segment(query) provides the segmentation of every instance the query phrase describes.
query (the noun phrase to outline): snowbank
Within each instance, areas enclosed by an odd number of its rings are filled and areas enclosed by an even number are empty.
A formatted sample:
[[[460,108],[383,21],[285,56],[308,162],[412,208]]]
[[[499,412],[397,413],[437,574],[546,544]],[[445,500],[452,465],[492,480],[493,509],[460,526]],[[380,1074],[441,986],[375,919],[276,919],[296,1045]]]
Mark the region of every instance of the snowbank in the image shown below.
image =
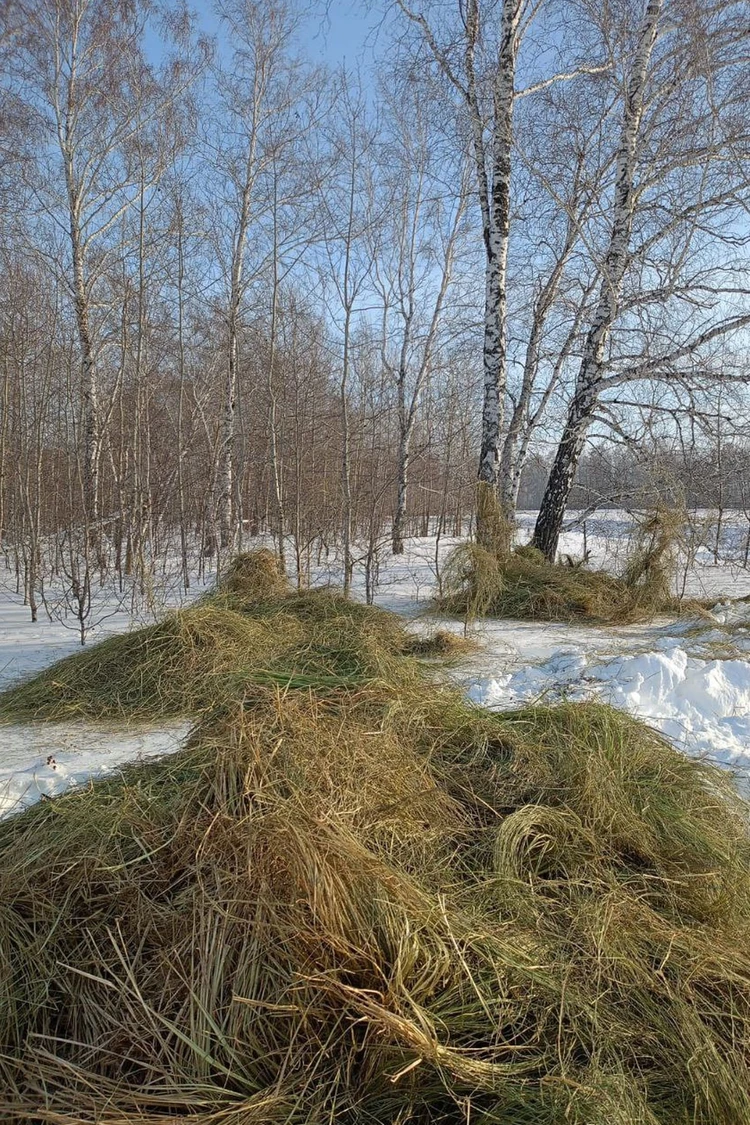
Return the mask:
[[[626,711],[652,724],[683,750],[711,758],[750,775],[750,662],[742,659],[704,659],[689,652],[677,638],[662,641],[659,650],[618,655],[602,663],[582,652],[558,652],[543,664],[520,669],[510,674],[477,678],[469,687],[469,696],[476,702],[496,709],[512,707],[544,697],[577,700],[594,697]]]
[[[173,752],[183,745],[191,724],[183,722],[160,728],[117,729],[93,724],[74,723],[0,727],[2,750],[0,757],[0,817],[44,798],[51,797],[75,785],[85,784],[89,779],[111,772],[128,762]]]

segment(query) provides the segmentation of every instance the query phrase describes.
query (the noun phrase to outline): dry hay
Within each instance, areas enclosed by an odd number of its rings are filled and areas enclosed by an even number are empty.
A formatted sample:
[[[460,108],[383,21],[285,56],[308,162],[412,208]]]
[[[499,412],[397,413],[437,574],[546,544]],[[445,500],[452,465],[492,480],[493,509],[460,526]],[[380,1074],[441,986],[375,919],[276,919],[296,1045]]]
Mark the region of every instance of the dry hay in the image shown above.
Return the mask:
[[[124,717],[149,718],[198,714],[224,700],[235,698],[247,682],[304,688],[332,689],[397,678],[407,672],[407,662],[393,662],[408,647],[409,639],[399,619],[377,608],[357,604],[328,589],[292,595],[287,588],[271,597],[269,582],[252,580],[257,597],[233,582],[231,567],[228,579],[215,594],[189,609],[171,614],[158,623],[104,641],[60,661],[34,677],[0,694],[0,720],[62,720],[75,717],[96,719]],[[242,575],[265,573],[267,560],[254,569],[249,556],[242,556]]]
[[[331,1123],[396,1125],[477,1122],[487,1125],[736,1125],[750,1119],[750,894],[747,810],[724,773],[681,755],[638,722],[599,705],[568,705],[493,716],[418,678],[393,690],[283,691],[254,683],[201,722],[184,751],[32,808],[0,824],[0,1120],[28,1125]]]
[[[283,597],[290,592],[289,584],[282,570],[278,557],[269,549],[260,549],[235,555],[231,560],[225,574],[220,581],[220,590],[250,603],[271,600]]]
[[[9,720],[42,719],[62,720],[75,717],[100,718],[124,716],[151,717],[197,713],[209,706],[226,692],[248,664],[271,659],[275,653],[301,639],[302,631],[292,618],[257,621],[232,611],[206,604],[172,614],[156,624],[113,637],[62,660],[31,679],[0,694],[0,716]]]
[[[747,807],[724,772],[681,754],[636,720],[597,704],[534,707],[501,716],[475,708],[422,673],[398,619],[327,592],[242,601],[224,589],[216,598],[147,630],[98,646],[17,689],[15,707],[132,712],[170,706],[201,716],[185,749],[160,761],[135,765],[0,822],[0,1120],[25,1125],[331,1125],[735,1125],[750,1120],[750,838]]]
[[[510,554],[513,540],[513,525],[500,503],[496,488],[483,481],[478,481],[476,488],[476,518],[477,542],[485,550],[496,557],[503,559]]]
[[[638,523],[634,543],[623,577],[626,584],[634,592],[634,596],[650,604],[668,601],[671,597],[672,582],[677,562],[677,553],[685,522],[685,513],[675,509],[659,509],[643,516]]]
[[[413,655],[448,660],[476,652],[476,646],[473,641],[462,635],[440,628],[426,635],[415,636],[411,641],[407,650]]]
[[[646,520],[623,577],[581,565],[562,565],[548,562],[540,551],[530,546],[517,547],[508,557],[498,558],[472,542],[460,545],[447,557],[442,574],[442,594],[437,603],[440,609],[470,619],[483,616],[556,621],[586,621],[604,624],[622,624],[651,619],[658,613],[677,613],[685,606],[670,592],[674,544],[666,529]]]
[[[446,558],[441,571],[440,594],[437,603],[440,609],[463,616],[468,620],[490,614],[501,599],[504,587],[503,573],[508,560],[500,561],[496,555],[476,543],[466,542],[453,549]]]

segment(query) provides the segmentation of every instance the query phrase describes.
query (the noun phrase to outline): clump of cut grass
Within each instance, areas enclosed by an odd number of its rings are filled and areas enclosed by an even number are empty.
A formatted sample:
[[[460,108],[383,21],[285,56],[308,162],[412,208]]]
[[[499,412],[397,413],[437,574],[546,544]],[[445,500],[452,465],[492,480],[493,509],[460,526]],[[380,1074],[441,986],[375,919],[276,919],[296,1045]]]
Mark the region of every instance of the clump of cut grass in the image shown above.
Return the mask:
[[[513,527],[506,513],[501,506],[496,488],[483,481],[478,481],[476,488],[476,509],[477,541],[480,546],[496,558],[502,559],[510,555],[513,539]]]
[[[107,639],[61,661],[0,695],[0,717],[7,719],[62,719],[84,717],[96,719],[121,716],[148,717],[199,713],[223,696],[242,670],[261,661],[271,663],[274,655],[300,641],[304,632],[293,618],[276,614],[274,620],[253,620],[232,611],[206,603],[171,614],[158,623]]]
[[[441,576],[441,596],[438,601],[439,608],[465,617],[467,621],[489,614],[502,596],[504,583],[503,574],[504,566],[495,554],[472,542],[461,543],[449,553],[443,565]]]
[[[582,565],[550,563],[541,552],[530,546],[520,546],[505,558],[499,558],[470,543],[460,545],[447,557],[443,570],[442,595],[438,600],[438,608],[470,619],[480,616],[490,616],[553,621],[586,621],[605,624],[621,624],[648,619],[660,613],[673,613],[681,610],[681,603],[671,592],[675,542],[670,525],[655,518],[645,523],[638,548],[633,554],[623,577]]]
[[[269,549],[260,549],[235,555],[231,560],[219,587],[222,591],[250,603],[267,601],[285,597],[290,591],[288,580],[282,571],[278,557]]]
[[[146,718],[197,715],[227,699],[234,698],[246,682],[304,689],[315,687],[322,690],[362,686],[374,680],[397,683],[408,673],[409,663],[396,658],[408,648],[409,639],[398,618],[376,608],[355,603],[334,592],[325,590],[293,595],[287,592],[270,596],[268,584],[253,581],[253,594],[228,582],[197,606],[169,615],[156,624],[117,636],[70,656],[0,695],[0,720]],[[244,556],[243,575],[254,572]],[[262,559],[259,572],[266,573]]]
[[[644,516],[639,523],[634,545],[623,576],[625,582],[635,593],[636,597],[641,597],[649,604],[664,602],[670,600],[677,559],[677,550],[684,523],[684,514],[676,509],[661,508]]]
[[[429,635],[413,637],[407,650],[413,655],[430,658],[445,658],[458,657],[475,651],[475,646],[473,642],[464,636],[445,629],[438,629]]]
[[[597,704],[540,707],[494,716],[412,672],[394,692],[375,679],[353,691],[290,691],[250,682],[204,718],[184,750],[30,809],[0,824],[0,1117],[27,1125],[131,1125],[179,1120],[201,1123],[442,1123],[467,1119],[500,1125],[735,1125],[750,1118],[750,839],[746,806],[720,771],[684,756],[635,720]]]
[[[353,637],[367,640],[390,653],[401,653],[408,642],[408,637],[402,621],[398,616],[379,607],[349,600],[334,589],[320,588],[291,596],[284,604],[286,610],[293,613],[305,626],[313,631],[341,633],[346,631]],[[257,613],[262,614],[263,610],[258,608]]]

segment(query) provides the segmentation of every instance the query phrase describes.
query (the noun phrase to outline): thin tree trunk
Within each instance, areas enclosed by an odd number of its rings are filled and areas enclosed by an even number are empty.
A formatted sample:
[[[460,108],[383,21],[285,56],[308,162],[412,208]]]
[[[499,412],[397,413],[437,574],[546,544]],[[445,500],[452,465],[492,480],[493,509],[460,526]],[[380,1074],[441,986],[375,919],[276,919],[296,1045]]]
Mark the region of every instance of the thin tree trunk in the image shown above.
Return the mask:
[[[254,184],[257,131],[255,117],[252,123],[246,165],[246,170],[231,267],[230,298],[227,323],[228,333],[228,352],[222,400],[221,443],[217,479],[218,491],[217,518],[221,548],[231,547],[234,540],[234,514],[233,510],[235,417],[238,370],[238,328],[244,281],[244,267],[245,247],[250,221],[251,196]]]
[[[0,427],[0,548],[2,548],[7,534],[6,521],[6,498],[7,454],[9,423],[10,380],[8,358],[6,353],[3,364],[2,420]]]
[[[83,254],[74,205],[71,200],[71,219],[70,232],[73,266],[74,305],[81,361],[81,381],[84,447],[84,501],[89,532],[93,542],[99,538],[99,473],[101,442],[99,418],[98,383],[89,319],[89,306],[85,283]]]
[[[342,441],[341,464],[343,503],[342,518],[342,541],[344,565],[344,579],[343,586],[344,594],[348,596],[351,586],[353,569],[352,550],[352,509],[350,431],[348,403],[348,390],[351,310],[347,307],[345,315],[344,344],[341,381],[340,386],[340,400],[342,431]]]
[[[343,592],[347,597],[350,592],[353,572],[352,541],[353,510],[351,476],[351,441],[348,396],[351,340],[351,325],[354,302],[354,296],[351,291],[351,275],[355,201],[356,155],[353,151],[350,173],[347,226],[342,294],[344,310],[344,332],[341,376],[339,390],[342,433],[341,466],[342,504],[342,541],[344,568]]]
[[[398,458],[397,497],[392,529],[392,551],[394,555],[404,554],[404,532],[406,513],[410,460],[410,431],[400,426]]]
[[[634,184],[637,140],[644,104],[644,93],[649,65],[657,33],[663,0],[648,0],[640,31],[639,40],[627,86],[617,158],[612,225],[597,308],[588,332],[574,394],[540,509],[532,542],[551,562],[555,559],[566,508],[578,464],[599,398],[606,348],[612,326],[619,310],[623,279],[627,266],[634,205]]]
[[[184,329],[184,270],[183,217],[181,201],[177,202],[177,246],[178,260],[177,293],[179,385],[177,415],[177,479],[182,578],[184,589],[188,590],[190,586],[190,575],[188,561],[187,522],[184,471],[185,456],[184,421],[185,379],[186,375]]]
[[[282,572],[286,573],[285,541],[286,526],[281,469],[278,446],[278,414],[274,382],[274,371],[276,364],[276,349],[278,306],[278,291],[279,287],[276,236],[276,228],[274,222],[274,257],[269,352],[267,374],[267,386],[269,397],[269,432],[270,460],[277,520],[277,539],[279,563]]]
[[[524,442],[524,430],[533,428],[534,420],[530,418],[532,396],[538,377],[541,341],[548,316],[557,296],[564,269],[576,240],[579,224],[571,218],[568,223],[566,237],[557,260],[534,302],[532,320],[525,353],[523,374],[519,394],[509,421],[500,456],[500,486],[502,503],[507,518],[514,519],[522,469],[528,441]],[[557,363],[542,397],[545,406],[560,375],[561,363]],[[567,354],[573,341],[573,332],[571,332],[563,350]],[[574,318],[573,329],[577,329],[579,317]],[[538,419],[540,412],[536,411],[534,417]]]
[[[72,291],[81,367],[81,391],[84,456],[83,473],[83,497],[88,541],[92,544],[99,539],[99,472],[101,448],[98,384],[95,356],[91,333],[89,296],[86,283],[85,248],[81,225],[81,202],[74,164],[75,139],[74,122],[76,117],[78,29],[77,25],[72,46],[71,70],[66,83],[66,99],[64,114],[59,102],[55,103],[58,140],[63,161],[68,207],[68,231],[71,249],[72,269]]]
[[[455,251],[465,207],[466,194],[463,190],[455,212],[444,257],[439,289],[436,297],[422,357],[408,402],[407,393],[408,359],[415,313],[414,302],[414,232],[412,236],[412,249],[409,267],[409,305],[405,316],[399,364],[396,380],[399,435],[397,481],[397,497],[392,529],[392,554],[397,555],[403,554],[404,548],[403,538],[406,519],[412,439],[422,392],[429,377],[447,292],[451,281]]]
[[[220,456],[217,474],[218,496],[218,524],[221,548],[228,548],[232,542],[233,506],[233,457],[238,355],[237,326],[239,298],[233,285],[228,322],[228,358],[223,389]]]

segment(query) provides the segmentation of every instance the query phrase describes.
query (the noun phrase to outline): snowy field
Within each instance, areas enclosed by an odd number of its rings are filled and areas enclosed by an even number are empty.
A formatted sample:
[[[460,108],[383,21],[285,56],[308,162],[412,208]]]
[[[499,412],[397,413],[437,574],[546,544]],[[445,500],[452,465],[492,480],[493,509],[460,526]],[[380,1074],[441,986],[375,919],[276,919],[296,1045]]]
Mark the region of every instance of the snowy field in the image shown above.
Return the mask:
[[[183,744],[191,725],[185,722],[154,727],[142,724],[116,727],[109,725],[80,722],[61,724],[0,725],[0,817],[37,800],[50,797],[74,784],[82,784],[127,762],[173,751]],[[31,623],[30,613],[5,572],[0,571],[0,690],[39,671],[62,658],[81,650],[74,621],[59,614],[52,620],[40,607],[38,623]],[[96,593],[87,645],[153,620],[153,613],[129,611],[121,596],[108,590]],[[188,594],[171,578],[166,584],[159,602],[160,609],[185,604],[200,596],[211,585],[194,582]]]
[[[540,700],[596,698],[635,714],[659,729],[684,752],[707,757],[734,770],[743,786],[750,784],[750,599],[750,572],[733,562],[713,563],[713,552],[706,547],[698,549],[677,582],[687,595],[715,602],[709,615],[618,627],[603,627],[488,620],[470,627],[477,650],[450,671],[472,701],[491,708],[504,709]],[[126,728],[80,723],[0,727],[0,815],[114,769],[126,761],[170,752],[182,744],[190,726],[183,722],[158,727],[130,726]],[[75,633],[58,620],[31,623],[19,596],[8,586],[0,589],[0,688],[32,673],[79,648]],[[462,624],[434,615],[429,607],[436,580],[436,540],[412,539],[404,556],[393,558],[383,549],[376,602],[408,618],[409,627],[422,632],[440,627],[460,631]],[[587,520],[586,544],[591,564],[618,569],[626,558],[628,526],[625,515],[608,513]],[[89,642],[142,623],[117,604],[102,599],[99,622]],[[560,551],[580,558],[584,548],[583,530],[574,527],[564,535]],[[747,521],[738,517],[724,529],[726,542],[734,548],[746,533]],[[341,575],[333,568],[318,572],[315,584],[336,584]],[[528,538],[534,515],[522,514],[520,540]],[[437,552],[438,563],[458,541],[443,538]],[[185,601],[175,586],[162,601],[163,606]],[[364,597],[364,575],[357,569],[354,593]],[[196,584],[190,598],[206,590]]]

